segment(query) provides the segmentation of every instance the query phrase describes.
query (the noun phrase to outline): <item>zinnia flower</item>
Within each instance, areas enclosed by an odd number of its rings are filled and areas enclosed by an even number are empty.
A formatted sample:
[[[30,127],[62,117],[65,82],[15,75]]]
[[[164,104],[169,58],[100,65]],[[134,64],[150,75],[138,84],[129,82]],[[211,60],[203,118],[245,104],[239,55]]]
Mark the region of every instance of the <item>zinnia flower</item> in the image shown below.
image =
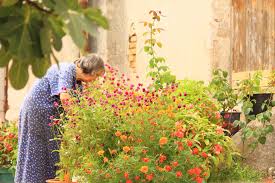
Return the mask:
[[[168,140],[167,137],[161,137],[159,141],[159,144],[162,145],[163,145],[167,144]]]
[[[146,173],[148,172],[148,166],[142,166],[140,169],[141,172]]]

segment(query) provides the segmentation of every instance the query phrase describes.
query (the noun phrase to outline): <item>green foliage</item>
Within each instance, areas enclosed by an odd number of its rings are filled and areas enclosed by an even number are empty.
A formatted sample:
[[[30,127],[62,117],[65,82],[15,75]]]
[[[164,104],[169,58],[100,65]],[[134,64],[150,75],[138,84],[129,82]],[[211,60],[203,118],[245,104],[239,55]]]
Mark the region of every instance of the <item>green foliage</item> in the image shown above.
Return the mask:
[[[50,59],[51,57],[55,58],[54,51],[59,51],[62,47],[62,39],[67,33],[71,36],[75,44],[81,49],[83,49],[85,40],[83,31],[94,36],[95,32],[96,26],[100,26],[104,28],[108,28],[108,24],[107,20],[102,14],[100,10],[91,7],[84,9],[80,7],[77,0],[60,1],[48,0],[37,1],[25,0],[0,0],[0,66],[3,67],[8,65],[9,61],[13,60],[13,63],[9,74],[12,86],[16,89],[20,89],[23,88],[28,80],[28,67],[31,66],[33,74],[37,77],[42,77],[45,73],[51,63]]]
[[[222,111],[226,112],[234,109],[234,108],[238,103],[238,95],[231,86],[228,80],[228,74],[227,72],[220,69],[219,69],[212,71],[212,79],[209,85],[212,95],[213,93],[213,98],[217,99],[222,109]]]
[[[157,34],[162,33],[160,32],[164,30],[163,29],[157,26],[157,22],[159,22],[162,16],[160,11],[156,11],[152,10],[148,13],[152,16],[150,22],[143,22],[144,26],[147,30],[143,34],[146,39],[144,43],[145,44],[144,48],[144,52],[150,57],[149,61],[149,65],[150,71],[148,75],[153,78],[155,88],[158,89],[175,82],[176,78],[175,75],[172,75],[170,70],[168,66],[165,65],[165,58],[163,57],[158,56],[156,51],[156,47],[161,48],[162,48],[162,43],[158,40],[157,39]]]
[[[211,183],[218,183],[223,182],[227,183],[236,182],[244,182],[248,183],[261,182],[261,181],[265,176],[266,175],[262,172],[256,170],[246,165],[240,160],[236,159],[231,167],[223,167],[221,168],[213,174],[210,177],[208,182]]]

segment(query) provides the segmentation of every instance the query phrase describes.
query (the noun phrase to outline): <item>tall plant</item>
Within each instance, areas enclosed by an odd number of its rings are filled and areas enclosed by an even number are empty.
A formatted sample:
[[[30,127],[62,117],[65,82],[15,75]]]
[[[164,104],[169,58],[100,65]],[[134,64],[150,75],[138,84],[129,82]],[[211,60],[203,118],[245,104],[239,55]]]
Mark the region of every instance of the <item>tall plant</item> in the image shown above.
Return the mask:
[[[149,56],[149,68],[151,69],[148,75],[153,78],[154,82],[154,85],[156,89],[163,88],[163,87],[172,83],[175,82],[176,77],[175,76],[171,74],[171,72],[169,68],[165,63],[166,59],[162,57],[157,54],[156,47],[162,48],[162,43],[157,39],[157,35],[163,31],[164,29],[158,26],[158,22],[160,21],[162,16],[161,11],[157,11],[151,10],[148,15],[151,15],[151,19],[147,23],[147,21],[143,22],[146,29],[146,30],[143,35],[146,39],[144,43],[145,44],[144,49],[145,53]]]

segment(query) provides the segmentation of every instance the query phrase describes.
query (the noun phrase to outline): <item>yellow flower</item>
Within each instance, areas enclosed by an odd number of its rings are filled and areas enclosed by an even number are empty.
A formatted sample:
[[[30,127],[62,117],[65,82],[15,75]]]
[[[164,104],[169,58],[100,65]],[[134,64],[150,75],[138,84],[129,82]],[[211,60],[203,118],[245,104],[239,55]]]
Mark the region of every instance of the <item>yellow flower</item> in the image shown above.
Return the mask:
[[[102,150],[98,151],[97,155],[98,154],[100,156],[101,156],[105,153],[103,152],[105,151]]]
[[[159,141],[159,144],[162,145],[163,145],[167,144],[168,140],[167,137],[161,137]]]
[[[124,146],[123,149],[124,152],[127,153],[131,150],[130,149],[128,146]]]
[[[140,169],[141,172],[146,173],[148,172],[148,166],[142,166]]]

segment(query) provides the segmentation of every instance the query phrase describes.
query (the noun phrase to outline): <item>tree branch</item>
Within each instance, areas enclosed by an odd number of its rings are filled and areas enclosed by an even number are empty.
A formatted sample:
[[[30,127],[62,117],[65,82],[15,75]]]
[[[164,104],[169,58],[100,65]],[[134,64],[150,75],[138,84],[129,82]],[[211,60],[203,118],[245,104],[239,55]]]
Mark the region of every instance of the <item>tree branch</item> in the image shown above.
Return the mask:
[[[36,3],[30,0],[25,0],[26,2],[26,3],[35,8],[38,9],[38,10],[48,14],[51,14],[52,12],[52,11],[45,9],[41,7]]]

